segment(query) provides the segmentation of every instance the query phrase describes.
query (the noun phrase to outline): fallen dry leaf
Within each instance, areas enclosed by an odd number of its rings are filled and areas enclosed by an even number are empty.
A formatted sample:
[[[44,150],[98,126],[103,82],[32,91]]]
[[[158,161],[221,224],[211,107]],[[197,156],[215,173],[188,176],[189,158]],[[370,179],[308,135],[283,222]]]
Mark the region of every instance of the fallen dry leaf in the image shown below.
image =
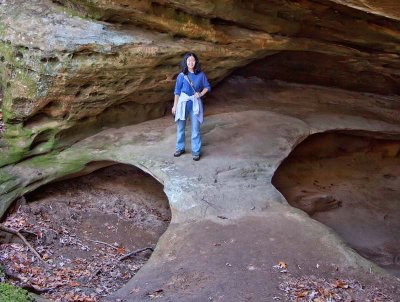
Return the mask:
[[[319,288],[318,290],[322,296],[327,297],[331,297],[332,295],[328,289],[323,288]]]
[[[152,298],[156,298],[161,297],[163,293],[163,289],[158,289],[160,290],[157,290],[153,292],[148,294],[149,297]]]
[[[288,268],[287,264],[283,261],[279,261],[278,266],[282,269],[287,269]]]
[[[118,247],[116,251],[117,253],[122,255],[126,253],[126,252],[125,248],[121,247],[119,247],[119,249]]]
[[[303,298],[307,296],[308,295],[308,291],[302,291],[304,292],[299,292],[295,294],[296,296],[296,298]]]
[[[349,285],[346,283],[340,280],[336,280],[335,283],[334,287],[335,286],[337,288],[343,288],[345,289],[349,288]]]

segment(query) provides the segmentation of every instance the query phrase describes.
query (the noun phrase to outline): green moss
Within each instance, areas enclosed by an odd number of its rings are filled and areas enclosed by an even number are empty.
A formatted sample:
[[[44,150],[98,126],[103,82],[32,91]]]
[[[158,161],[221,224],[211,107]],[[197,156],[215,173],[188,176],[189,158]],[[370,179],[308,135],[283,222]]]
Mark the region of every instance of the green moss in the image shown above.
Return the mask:
[[[24,152],[20,150],[16,150],[10,151],[10,148],[3,148],[0,150],[2,154],[0,158],[0,168],[5,166],[9,164],[17,163],[18,162],[23,158],[25,153]]]
[[[32,130],[24,127],[25,121],[35,112],[36,100],[46,94],[54,78],[51,74],[56,73],[58,69],[63,68],[63,63],[56,60],[53,62],[47,62],[42,60],[43,53],[26,47],[13,45],[11,43],[0,41],[0,76],[3,93],[2,111],[6,132],[3,134],[0,160],[0,167],[8,164],[17,162],[25,157],[30,155],[31,149],[31,145],[37,135],[40,135],[41,129]],[[54,133],[53,139],[39,148],[38,153],[42,153],[52,149],[54,145]],[[69,62],[70,58],[62,58]],[[0,35],[2,29],[0,22]]]
[[[6,283],[0,283],[0,301],[3,302],[27,302],[34,301],[32,297],[30,297],[27,291],[20,288],[18,288]]]
[[[17,46],[13,45],[9,42],[4,41],[0,41],[0,54],[4,59],[5,63],[0,65],[4,65],[3,68],[7,65],[8,67],[12,66],[14,68],[26,68],[27,58],[29,62],[30,61],[36,61],[32,57],[31,51],[27,47],[21,46]],[[0,27],[0,35],[1,33],[1,25]],[[35,64],[30,64],[33,65]]]
[[[3,194],[8,192],[14,188],[20,184],[18,183],[20,182],[16,181],[15,177],[3,169],[0,169],[0,192]]]
[[[4,42],[0,42],[0,55],[4,57],[4,61],[8,62],[9,63],[13,64],[17,63],[15,61],[14,50],[11,44],[11,43]],[[1,27],[0,29],[1,31]]]
[[[0,37],[1,37],[5,36],[6,32],[6,25],[0,22]]]
[[[20,124],[10,124],[6,125],[7,129],[4,136],[4,140],[6,141],[8,147],[17,149],[18,150],[24,150],[28,149],[32,142],[34,138],[34,134],[33,131],[25,127],[24,128],[22,123],[18,123]]]
[[[2,183],[9,180],[14,178],[14,176],[8,172],[3,169],[0,169],[0,183]]]
[[[23,58],[27,57],[26,50],[25,48],[17,49],[6,43],[0,43],[0,56],[4,58],[4,63],[0,64],[0,72],[2,80],[3,90],[4,94],[3,99],[3,118],[6,125],[10,119],[14,119],[21,120],[26,113],[22,110],[25,106],[18,103],[24,103],[28,100],[33,100],[37,98],[38,94],[38,89],[39,75],[24,66]]]
[[[41,168],[43,169],[51,167],[56,165],[57,155],[60,153],[58,152],[54,151],[52,152],[44,155],[32,157],[29,162],[33,168]]]
[[[74,1],[74,4],[69,1],[63,1],[65,5],[61,6],[56,6],[58,7],[56,9],[60,12],[68,14],[70,16],[75,17],[79,17],[83,19],[92,20],[100,20],[104,17],[104,13],[101,10],[94,6],[89,5],[86,1]]]
[[[6,194],[8,193],[14,189],[15,189],[21,184],[18,180],[14,179],[12,179],[0,184],[0,192],[4,193],[2,194]]]
[[[34,138],[33,132],[30,129],[24,128],[22,123],[17,124],[6,124],[6,131],[4,134],[3,140],[7,146],[1,148],[0,167],[4,166],[11,163],[15,163],[19,161],[28,154],[31,145]]]
[[[15,72],[15,77],[14,77],[12,85],[17,86],[18,84],[18,87],[13,87],[14,89],[18,91],[21,97],[24,97],[30,99],[35,99],[37,96],[38,87],[37,86],[37,81],[33,76],[33,74],[26,69],[25,68],[23,69],[16,69]]]
[[[3,141],[6,144],[0,150],[2,155],[0,158],[0,167],[4,166],[11,163],[16,163],[26,157],[35,155],[44,154],[49,152],[56,148],[56,136],[60,131],[60,125],[53,121],[38,125],[32,128],[26,126],[22,123],[14,124],[7,124],[7,130],[4,134]]]

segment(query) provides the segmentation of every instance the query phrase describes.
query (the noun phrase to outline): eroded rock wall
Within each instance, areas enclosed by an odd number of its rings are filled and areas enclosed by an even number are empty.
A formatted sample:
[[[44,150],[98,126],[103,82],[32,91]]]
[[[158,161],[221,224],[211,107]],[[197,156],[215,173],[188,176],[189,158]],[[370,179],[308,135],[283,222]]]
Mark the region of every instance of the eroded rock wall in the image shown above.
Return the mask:
[[[228,74],[237,66],[243,65],[256,58],[263,57],[269,51],[261,46],[273,40],[267,33],[255,33],[257,39],[251,42],[251,31],[232,33],[232,37],[236,37],[243,40],[242,46],[191,40],[184,38],[175,38],[168,34],[132,26],[126,27],[116,26],[75,16],[49,1],[36,0],[28,3],[22,1],[6,2],[1,5],[0,21],[2,26],[1,35],[1,65],[4,94],[3,111],[6,129],[2,143],[0,166],[18,161],[25,157],[46,153],[70,144],[105,127],[124,125],[159,117],[165,113],[166,103],[173,98],[172,89],[180,58],[184,52],[190,49],[201,53],[208,66],[212,66],[208,71],[209,78],[214,83]],[[245,42],[251,43],[255,46],[249,49]]]
[[[312,135],[298,145],[279,167],[274,175],[272,182],[292,206],[299,208],[308,213],[311,217],[335,230],[345,241],[362,255],[396,275],[400,276],[400,236],[399,238],[400,224],[398,218],[400,214],[400,208],[398,200],[400,184],[400,141],[371,138],[372,133],[364,132],[353,133],[339,132],[329,132]]]
[[[395,0],[379,4],[375,1],[283,1],[279,0],[269,1],[172,1],[40,0],[3,2],[0,7],[0,28],[1,78],[4,94],[3,112],[6,129],[0,144],[1,152],[0,167],[31,156],[48,153],[65,147],[104,128],[125,125],[159,117],[165,113],[168,101],[172,100],[172,91],[180,57],[188,50],[198,52],[211,83],[215,84],[233,71],[263,57],[264,63],[255,63],[259,77],[273,78],[380,93],[398,94],[399,80],[400,25]]]

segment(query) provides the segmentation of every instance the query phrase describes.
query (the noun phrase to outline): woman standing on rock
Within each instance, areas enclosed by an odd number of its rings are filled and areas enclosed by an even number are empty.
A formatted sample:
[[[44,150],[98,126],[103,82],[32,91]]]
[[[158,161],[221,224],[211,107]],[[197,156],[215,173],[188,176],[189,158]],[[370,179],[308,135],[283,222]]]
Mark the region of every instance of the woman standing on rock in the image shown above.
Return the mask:
[[[203,108],[201,99],[207,92],[211,91],[211,87],[204,72],[201,72],[200,63],[197,57],[194,53],[186,53],[181,63],[182,72],[178,76],[176,82],[174,94],[175,94],[174,103],[172,110],[172,114],[175,115],[175,121],[177,125],[177,131],[176,150],[173,156],[178,157],[185,153],[185,135],[186,117],[190,117],[191,129],[191,144],[193,160],[197,161],[200,159],[201,151],[201,147],[200,126],[203,122]]]

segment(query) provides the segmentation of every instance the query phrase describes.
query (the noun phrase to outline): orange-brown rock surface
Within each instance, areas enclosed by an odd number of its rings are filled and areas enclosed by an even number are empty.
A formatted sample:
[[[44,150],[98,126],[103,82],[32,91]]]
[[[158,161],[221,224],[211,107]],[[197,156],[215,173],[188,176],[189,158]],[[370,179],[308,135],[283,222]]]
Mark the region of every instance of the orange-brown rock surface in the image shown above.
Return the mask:
[[[188,50],[198,52],[211,82],[215,84],[233,71],[253,61],[264,58],[261,63],[254,63],[261,77],[324,85],[385,94],[399,94],[399,80],[400,24],[398,20],[399,10],[395,1],[272,1],[162,1],[142,1],[36,0],[28,2],[17,0],[12,2],[4,1],[0,7],[0,27],[1,79],[4,96],[2,107],[6,128],[0,146],[2,154],[0,166],[20,161],[24,158],[60,149],[105,127],[118,126],[159,117],[165,113],[167,102],[171,100],[174,78],[178,71],[177,65],[182,54]]]

